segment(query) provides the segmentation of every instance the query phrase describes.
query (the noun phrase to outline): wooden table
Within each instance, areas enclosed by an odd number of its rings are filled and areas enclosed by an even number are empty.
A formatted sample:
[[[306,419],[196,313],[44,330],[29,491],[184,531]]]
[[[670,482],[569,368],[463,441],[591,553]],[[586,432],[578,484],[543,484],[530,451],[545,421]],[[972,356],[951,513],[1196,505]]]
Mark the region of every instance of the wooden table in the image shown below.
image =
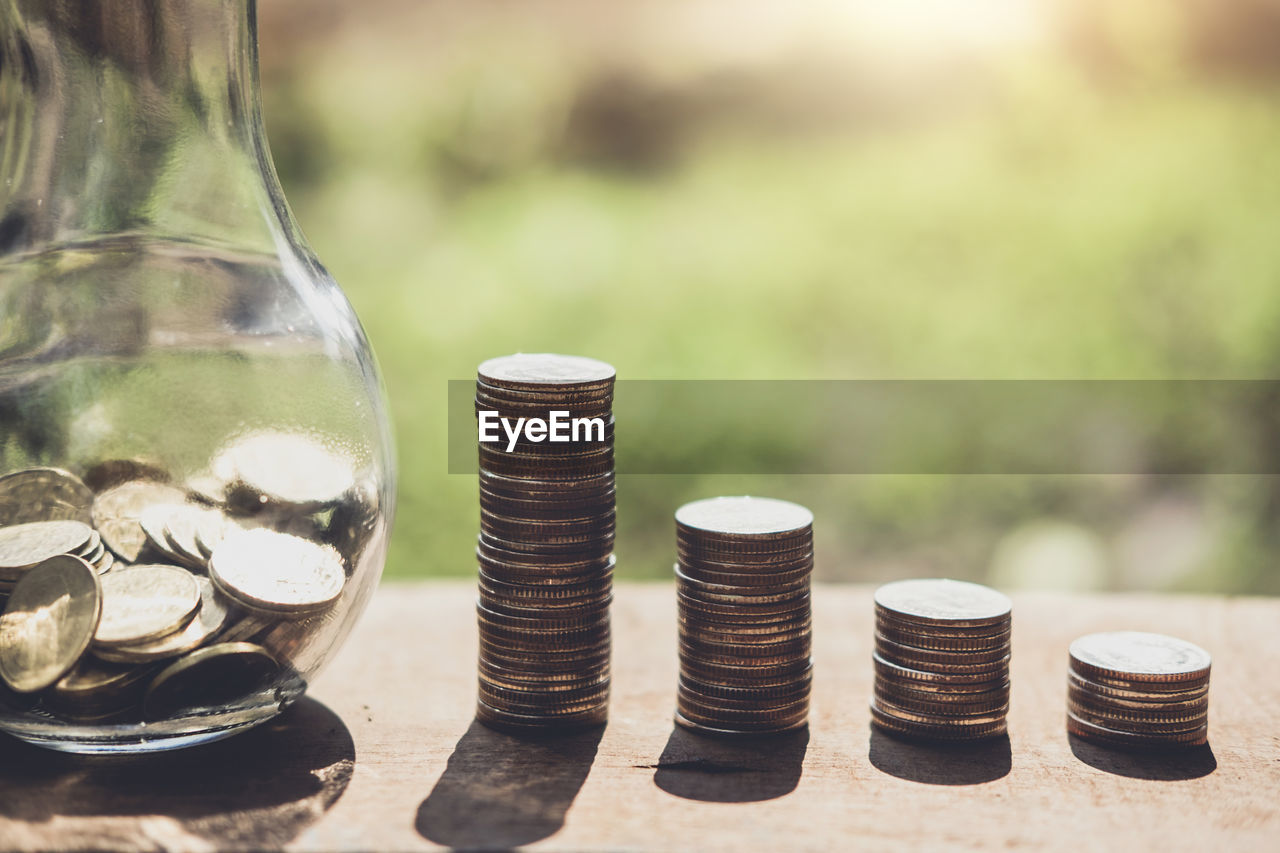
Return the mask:
[[[497,734],[474,724],[474,586],[452,583],[384,584],[351,639],[305,700],[275,722],[222,743],[161,755],[102,759],[57,755],[0,737],[0,848],[347,849],[413,850],[438,845],[488,848],[535,844],[544,849],[938,849],[1280,849],[1280,600],[1160,596],[1015,595],[1013,697],[1009,739],[982,746],[946,749],[904,744],[869,730],[871,587],[823,586],[815,594],[815,695],[810,730],[780,739],[742,744],[696,738],[672,726],[676,660],[674,592],[669,584],[622,584],[616,589],[614,697],[607,729],[538,741]],[[1068,739],[1063,724],[1067,643],[1082,632],[1121,628],[1162,631],[1200,643],[1214,654],[1209,747],[1172,758],[1114,753]]]

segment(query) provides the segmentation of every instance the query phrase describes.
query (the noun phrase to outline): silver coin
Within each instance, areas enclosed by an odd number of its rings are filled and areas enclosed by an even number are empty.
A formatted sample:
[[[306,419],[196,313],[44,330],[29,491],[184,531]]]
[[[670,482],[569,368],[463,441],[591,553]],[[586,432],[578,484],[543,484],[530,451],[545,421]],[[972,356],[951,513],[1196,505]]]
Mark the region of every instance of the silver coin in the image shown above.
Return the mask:
[[[108,550],[104,550],[103,554],[101,559],[92,564],[99,576],[103,575],[110,571],[117,563],[116,559],[112,553]],[[122,567],[127,564],[120,563]]]
[[[214,549],[210,562],[210,575],[216,586],[235,602],[251,609],[278,612],[310,612],[330,606],[341,594],[347,578],[342,560],[335,550],[291,535],[260,528],[233,532]]]
[[[206,564],[213,551],[222,540],[233,531],[240,529],[238,525],[219,510],[209,510],[196,519],[194,532],[195,536],[195,544]]]
[[[241,439],[220,453],[214,467],[216,476],[228,476],[228,481],[270,502],[291,505],[306,509],[317,508],[335,503],[355,484],[354,464],[347,454],[337,451],[306,435],[283,432],[260,432]]]
[[[226,500],[227,481],[211,473],[206,473],[189,478],[186,483],[187,495],[191,500],[205,505],[217,507],[225,504]]]
[[[1184,640],[1153,633],[1124,631],[1089,634],[1077,639],[1069,646],[1069,653],[1077,670],[1087,677],[1098,675],[1125,679],[1159,681],[1192,681],[1208,677],[1212,657],[1202,648]]]
[[[167,533],[170,517],[181,510],[183,503],[170,503],[168,504],[153,504],[144,509],[139,519],[139,524],[146,536],[149,547],[177,563],[185,563],[184,557],[170,542]]]
[[[200,588],[194,575],[184,569],[174,566],[142,564],[110,572],[101,578],[103,597],[102,617],[94,637],[95,646],[134,645],[166,636],[184,628],[201,603]]]
[[[616,370],[609,364],[592,358],[545,353],[518,353],[486,360],[478,366],[478,377],[487,384],[518,389],[527,387],[533,390],[541,390],[548,387],[579,385],[597,385],[614,381]]]
[[[165,521],[164,533],[168,544],[184,563],[203,570],[207,564],[207,555],[200,549],[197,539],[198,529],[208,515],[220,522],[223,515],[217,510],[201,508],[190,504],[184,504],[174,508]]]
[[[91,530],[90,540],[73,555],[85,558],[89,562],[95,562],[99,559],[104,548],[100,533],[96,530]]]
[[[144,699],[144,714],[150,720],[170,718],[182,712],[218,707],[235,702],[256,691],[266,688],[279,675],[280,665],[265,649],[250,643],[218,643],[188,653],[162,670],[148,687]]]
[[[69,703],[95,703],[99,696],[105,692],[111,692],[123,685],[132,683],[147,674],[147,670],[143,668],[105,664],[97,662],[90,658],[84,658],[73,669],[53,686],[50,698],[56,697]]]
[[[52,557],[63,554],[77,554],[92,540],[93,529],[78,520],[29,522],[0,528],[0,572],[10,574],[28,569]]]
[[[812,525],[814,519],[811,511],[801,505],[776,499],[744,496],[740,497],[718,497],[691,502],[680,507],[675,514],[676,523],[692,530],[723,534],[747,536],[774,536],[801,531]]]
[[[60,520],[76,520],[87,524],[91,521],[90,510],[94,499],[93,492],[77,477],[61,468],[26,468],[0,477],[0,524],[9,525],[37,521]]]
[[[99,580],[93,569],[79,557],[58,554],[29,570],[13,588],[0,619],[0,677],[14,692],[29,693],[44,689],[55,683],[71,670],[89,645],[98,625],[102,607],[102,594]]]
[[[94,656],[102,660],[115,663],[144,663],[177,656],[199,647],[223,629],[229,620],[230,612],[207,578],[197,577],[196,581],[200,588],[200,606],[194,618],[181,630],[153,641],[109,647],[96,645],[93,650]]]
[[[164,504],[181,504],[185,499],[185,494],[182,490],[150,480],[133,480],[113,487],[98,495],[93,506],[93,523],[102,535],[106,545],[117,555],[130,563],[136,561],[147,542],[147,536],[140,523],[144,511],[150,506]]]
[[[883,584],[875,593],[875,604],[902,619],[917,623],[966,624],[976,625],[987,624],[1010,618],[1012,606],[1010,599],[1002,593],[980,584],[944,579],[912,579]]]

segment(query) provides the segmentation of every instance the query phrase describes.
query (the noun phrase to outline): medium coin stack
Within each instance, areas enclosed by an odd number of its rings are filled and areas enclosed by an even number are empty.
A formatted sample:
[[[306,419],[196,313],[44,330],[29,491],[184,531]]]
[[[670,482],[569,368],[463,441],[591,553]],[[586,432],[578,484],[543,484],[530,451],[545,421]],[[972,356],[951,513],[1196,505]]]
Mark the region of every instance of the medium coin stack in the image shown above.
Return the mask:
[[[1067,729],[1070,734],[1110,747],[1155,749],[1204,745],[1207,741],[1208,697],[1211,657],[1203,648],[1176,638],[1145,632],[1114,632],[1085,635],[1074,641],[1069,650]]]
[[[237,439],[219,451],[199,489],[174,485],[170,474],[152,463],[114,459],[88,468],[83,479],[57,468],[28,468],[0,477],[0,710],[36,711],[74,722],[160,720],[185,711],[203,713],[272,686],[267,702],[301,689],[300,676],[334,631],[334,605],[347,589],[351,563],[367,541],[377,498],[359,481],[349,459],[304,435],[261,431]]]
[[[982,585],[945,579],[912,579],[882,585],[875,593],[876,630],[873,660],[875,671],[874,694],[871,705],[872,723],[883,731],[912,738],[943,741],[968,741],[1004,735],[1010,694],[1009,665],[1010,656],[1011,602],[1005,595]]]
[[[749,497],[720,497],[688,503],[675,512],[678,562],[676,566],[680,669],[675,720],[681,726],[701,733],[735,735],[776,733],[806,725],[812,680],[810,579],[814,562],[812,512],[797,504],[773,499]]]
[[[610,682],[610,616],[615,525],[614,426],[612,411],[615,368],[594,359],[550,354],[519,354],[489,360],[479,366],[475,402],[482,426],[488,411],[514,425],[520,418],[552,419],[552,412],[565,412],[570,421],[565,442],[549,431],[541,442],[522,432],[513,448],[504,429],[497,429],[498,442],[479,442],[480,531],[477,552],[479,575],[478,621],[480,638],[477,719],[492,727],[510,730],[541,730],[596,725],[606,721]]]

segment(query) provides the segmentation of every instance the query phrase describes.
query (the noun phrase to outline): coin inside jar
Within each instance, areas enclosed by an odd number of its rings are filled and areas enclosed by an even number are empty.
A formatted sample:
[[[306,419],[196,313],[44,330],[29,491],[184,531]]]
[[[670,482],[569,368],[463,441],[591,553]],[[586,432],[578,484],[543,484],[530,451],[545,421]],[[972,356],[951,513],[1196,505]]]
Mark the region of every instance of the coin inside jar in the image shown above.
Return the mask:
[[[267,687],[279,672],[280,666],[274,657],[261,646],[245,642],[228,642],[205,647],[189,653],[162,670],[149,685],[143,700],[144,715],[148,720],[165,719],[186,711],[215,707],[238,700],[248,694]]]
[[[73,520],[58,520],[23,523],[0,528],[0,573],[9,576],[16,572],[21,572],[55,556],[80,552],[91,542],[93,531],[87,524]]]
[[[309,509],[335,504],[355,483],[354,467],[350,459],[306,435],[284,432],[261,432],[242,438],[226,449],[214,463],[215,473],[227,482],[247,491],[262,501]]]
[[[200,589],[194,576],[187,570],[175,566],[142,564],[114,571],[102,577],[102,617],[94,637],[94,644],[101,646],[113,646],[135,644],[166,636],[183,629],[200,605]]]
[[[147,543],[147,536],[141,525],[141,517],[148,507],[159,504],[178,504],[185,500],[185,493],[174,487],[150,480],[134,480],[119,484],[100,493],[95,500],[92,512],[94,524],[101,534],[105,543],[116,555],[129,562],[137,561],[142,550]]]
[[[34,521],[73,520],[88,524],[91,520],[90,511],[94,498],[93,492],[75,475],[62,469],[42,467],[13,471],[0,477],[0,524],[11,525]]]
[[[342,559],[333,549],[285,533],[259,528],[232,532],[215,547],[209,562],[210,576],[216,587],[234,601],[248,609],[280,614],[313,612],[332,605],[342,593],[346,578]]]
[[[197,577],[196,581],[200,588],[200,606],[195,616],[180,630],[154,640],[113,646],[96,646],[93,651],[94,656],[101,660],[114,663],[144,663],[173,657],[197,648],[224,628],[229,621],[230,612],[207,578]]]
[[[49,687],[70,671],[88,647],[98,626],[102,607],[102,593],[99,579],[94,569],[81,558],[58,554],[28,571],[14,587],[0,620],[0,678],[17,693],[30,693]]]

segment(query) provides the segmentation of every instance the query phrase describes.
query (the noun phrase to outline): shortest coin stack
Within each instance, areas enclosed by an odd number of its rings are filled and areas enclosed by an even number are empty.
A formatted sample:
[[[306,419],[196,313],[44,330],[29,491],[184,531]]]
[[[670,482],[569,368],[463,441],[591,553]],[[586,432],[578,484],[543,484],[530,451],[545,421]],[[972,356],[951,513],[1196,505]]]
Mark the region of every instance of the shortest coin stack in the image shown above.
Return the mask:
[[[690,730],[712,734],[766,734],[794,729],[806,725],[812,680],[810,579],[813,566],[813,514],[795,503],[764,498],[722,497],[688,503],[676,511],[678,562],[676,566],[680,665],[675,722]]]
[[[885,584],[876,591],[875,680],[871,709],[873,725],[892,734],[937,741],[968,741],[1004,735],[1010,694],[1009,666],[1010,654],[1011,602],[1004,594],[978,584],[942,579],[914,579]]]
[[[1107,746],[1127,748],[1157,748],[1196,746],[1207,743],[1208,696],[1211,658],[1205,650],[1189,642],[1158,634],[1138,632],[1114,632],[1085,635],[1072,642],[1069,652],[1067,727],[1070,734]]]

